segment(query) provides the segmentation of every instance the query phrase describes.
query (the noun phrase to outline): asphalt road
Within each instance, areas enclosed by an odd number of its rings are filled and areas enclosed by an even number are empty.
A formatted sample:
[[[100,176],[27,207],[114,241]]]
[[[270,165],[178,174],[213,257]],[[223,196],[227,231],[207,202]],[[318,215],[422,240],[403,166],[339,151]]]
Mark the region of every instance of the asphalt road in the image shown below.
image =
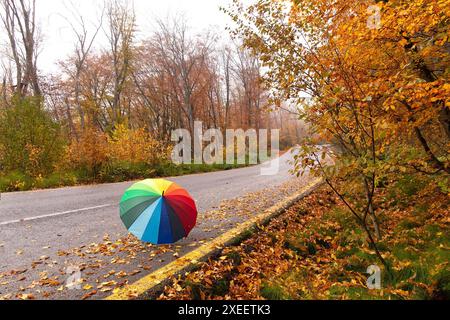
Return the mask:
[[[24,268],[41,256],[46,254],[46,250],[64,250],[91,243],[98,242],[106,234],[113,235],[119,237],[128,234],[119,217],[118,203],[124,192],[133,182],[76,187],[48,190],[10,193],[2,194],[0,202],[0,273]],[[260,190],[273,186],[279,185],[293,178],[289,172],[292,167],[288,162],[292,159],[292,155],[288,153],[280,157],[279,172],[275,175],[261,175],[261,167],[267,168],[268,164],[226,171],[177,177],[168,179],[179,184],[188,190],[195,199],[200,213],[216,208],[222,200],[232,199],[246,193]]]

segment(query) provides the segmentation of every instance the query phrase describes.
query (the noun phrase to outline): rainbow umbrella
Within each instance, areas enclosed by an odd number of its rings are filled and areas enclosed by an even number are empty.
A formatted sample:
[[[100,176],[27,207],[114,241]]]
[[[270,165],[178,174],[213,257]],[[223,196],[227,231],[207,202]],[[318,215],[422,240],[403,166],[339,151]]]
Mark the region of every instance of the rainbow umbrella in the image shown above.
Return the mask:
[[[120,216],[127,229],[131,233],[142,241],[157,244],[172,244],[188,236],[196,223],[197,213],[195,202],[188,192],[175,183],[161,179],[150,179],[136,183],[127,190],[121,200],[120,205]]]

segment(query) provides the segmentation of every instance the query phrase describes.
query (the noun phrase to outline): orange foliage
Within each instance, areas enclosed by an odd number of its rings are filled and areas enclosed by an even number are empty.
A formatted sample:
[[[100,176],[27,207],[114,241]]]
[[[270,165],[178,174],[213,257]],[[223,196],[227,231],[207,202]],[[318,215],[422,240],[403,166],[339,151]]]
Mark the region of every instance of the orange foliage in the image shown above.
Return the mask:
[[[42,148],[37,146],[30,143],[27,143],[25,147],[25,148],[28,153],[29,160],[29,164],[26,169],[26,173],[33,177],[39,176],[42,172],[40,162],[41,164],[41,160]]]
[[[116,128],[113,132],[111,137],[108,137],[108,142],[107,155],[110,160],[115,161],[125,161],[131,163],[144,163],[152,165],[168,158],[168,150],[159,142],[152,138],[148,132],[144,129],[130,130],[126,126],[121,124],[116,126]]]
[[[87,128],[81,135],[78,140],[73,140],[66,151],[65,166],[73,168],[81,168],[90,169],[97,171],[108,159],[107,153],[108,147],[108,140],[105,134],[93,128]]]

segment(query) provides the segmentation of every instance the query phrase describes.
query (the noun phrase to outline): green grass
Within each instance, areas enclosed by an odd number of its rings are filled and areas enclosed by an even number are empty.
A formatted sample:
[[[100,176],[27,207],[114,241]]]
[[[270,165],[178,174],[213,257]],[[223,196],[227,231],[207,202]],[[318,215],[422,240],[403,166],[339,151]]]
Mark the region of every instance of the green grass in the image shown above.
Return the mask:
[[[210,291],[212,295],[217,296],[225,296],[228,292],[230,287],[231,275],[229,274],[227,275],[226,275],[222,278],[214,282]]]
[[[249,166],[250,155],[246,154],[246,164],[238,164],[236,159],[234,164],[182,164],[178,165],[169,161],[165,161],[152,165],[145,163],[132,163],[125,161],[110,161],[97,168],[88,168],[82,167],[58,172],[54,172],[48,175],[40,177],[33,177],[17,170],[9,172],[0,171],[0,192],[4,192],[25,191],[29,190],[55,188],[67,186],[84,185],[102,183],[111,183],[153,178],[175,177],[185,175],[230,170]]]
[[[245,165],[214,164],[214,165],[199,164],[186,165],[188,164],[178,165],[169,162],[152,166],[142,163],[137,163],[117,162],[119,163],[108,164],[102,167],[98,172],[94,173],[90,170],[83,168],[62,172],[55,172],[47,176],[41,177],[32,177],[18,171],[14,171],[7,173],[0,173],[0,192],[5,192],[24,191],[38,189],[44,189],[98,183],[110,183],[152,178],[181,176],[191,174],[203,173],[234,169],[236,168],[245,167]]]
[[[288,296],[280,285],[264,282],[261,287],[260,292],[261,296],[269,300],[287,300]]]
[[[238,244],[253,236],[256,231],[256,228],[254,227],[251,228],[244,231],[239,235],[233,239],[232,244]]]
[[[327,273],[331,286],[326,294],[329,299],[352,299],[356,300],[387,299],[406,299],[402,292],[409,292],[408,299],[428,300],[433,299],[450,299],[450,270],[448,266],[450,259],[450,235],[447,225],[434,222],[429,212],[429,205],[418,205],[393,228],[393,234],[376,244],[382,253],[386,254],[386,259],[392,270],[391,276],[383,270],[382,286],[384,290],[370,290],[363,285],[347,285],[355,278],[355,274],[359,274],[363,279],[367,278],[367,267],[371,265],[382,265],[373,251],[367,249],[365,234],[349,213],[339,208],[332,208],[318,221],[313,222],[304,230],[285,234],[284,247],[291,250],[301,259],[314,256],[315,249],[327,249],[320,239],[332,236],[340,246],[336,250],[330,249],[340,261],[339,265],[328,267],[332,270]],[[297,280],[299,284],[306,284],[309,280],[302,270],[294,270],[287,273],[271,281],[266,280],[261,290],[261,296],[268,299],[285,299],[291,291],[291,286],[300,287],[294,285]],[[293,298],[298,299],[307,298],[321,293],[312,291],[308,293],[296,293]],[[413,194],[413,189],[402,185],[403,190],[409,195]],[[338,232],[330,222],[338,223],[341,228]],[[290,281],[280,281],[288,276]]]
[[[233,265],[236,266],[240,265],[242,261],[242,258],[238,251],[233,251],[227,254],[227,258],[233,261]]]
[[[13,191],[21,191],[28,190],[32,187],[33,183],[33,179],[30,177],[18,171],[13,171],[5,175],[0,175],[0,192]]]

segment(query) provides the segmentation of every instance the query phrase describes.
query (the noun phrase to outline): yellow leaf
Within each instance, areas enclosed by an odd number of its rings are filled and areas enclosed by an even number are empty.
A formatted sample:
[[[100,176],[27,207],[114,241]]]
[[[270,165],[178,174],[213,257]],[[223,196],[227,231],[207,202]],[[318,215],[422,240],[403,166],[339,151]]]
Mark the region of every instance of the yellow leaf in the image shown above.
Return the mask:
[[[83,290],[90,290],[94,287],[88,284],[84,286],[83,285]]]

